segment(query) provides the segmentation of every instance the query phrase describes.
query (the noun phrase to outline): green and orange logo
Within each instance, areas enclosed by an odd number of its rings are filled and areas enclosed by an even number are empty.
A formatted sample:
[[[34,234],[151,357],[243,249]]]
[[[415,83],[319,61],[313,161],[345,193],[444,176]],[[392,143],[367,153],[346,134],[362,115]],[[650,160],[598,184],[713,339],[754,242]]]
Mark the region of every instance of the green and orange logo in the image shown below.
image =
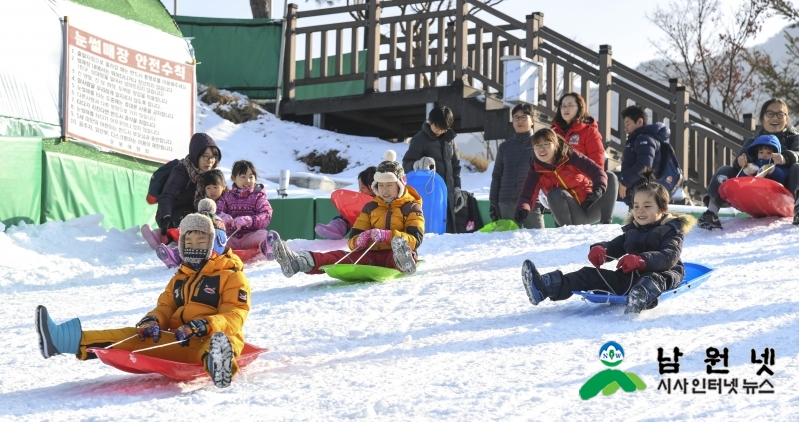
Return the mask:
[[[589,400],[601,392],[606,396],[611,395],[621,388],[627,392],[633,392],[646,389],[646,385],[636,374],[615,369],[607,369],[598,373],[589,379],[579,390],[580,396],[583,400]],[[611,341],[604,344],[601,348],[599,353],[599,357],[603,364],[611,368],[619,365],[623,360],[625,355],[622,346],[615,342]]]

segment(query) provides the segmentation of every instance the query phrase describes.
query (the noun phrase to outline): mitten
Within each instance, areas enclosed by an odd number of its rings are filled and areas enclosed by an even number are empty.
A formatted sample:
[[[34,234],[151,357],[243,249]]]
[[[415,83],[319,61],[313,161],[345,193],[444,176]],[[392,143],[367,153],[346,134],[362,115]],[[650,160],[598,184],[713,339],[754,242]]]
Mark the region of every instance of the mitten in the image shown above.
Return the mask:
[[[581,206],[584,210],[588,210],[602,195],[605,190],[600,187],[596,187],[591,193],[587,195],[586,199],[582,202]]]
[[[621,268],[623,273],[630,273],[634,271],[641,271],[645,270],[646,266],[645,260],[641,257],[637,255],[632,254],[628,254],[619,259],[616,268]]]
[[[222,220],[226,227],[230,227],[233,228],[234,221],[233,217],[227,214],[221,212],[217,214],[220,219]]]
[[[543,190],[539,190],[538,201],[544,208],[549,209],[548,198],[546,194]]]
[[[515,215],[515,221],[520,224],[519,225],[519,226],[523,225],[521,224],[528,216],[530,211],[523,208],[521,208],[516,210]]]
[[[423,170],[435,170],[435,160],[430,157],[423,157],[416,161],[413,165],[413,169],[416,170],[420,169]]]
[[[757,165],[753,163],[748,163],[743,169],[743,173],[748,174],[746,175],[752,176],[756,175],[758,173],[759,169]]]
[[[376,243],[379,242],[383,242],[387,243],[391,241],[392,235],[390,230],[378,229],[371,229],[371,230],[366,231],[370,233],[371,240]]]
[[[591,248],[589,253],[588,258],[592,265],[598,268],[606,262],[606,257],[607,253],[605,248],[599,245],[596,245]]]
[[[453,211],[456,213],[460,211],[464,206],[465,202],[461,189],[456,187],[453,191],[454,198],[454,202]]]
[[[360,233],[356,236],[354,246],[354,250],[362,250],[367,248],[373,241],[371,237],[371,229]]]
[[[499,220],[499,213],[498,204],[492,203],[490,203],[489,208],[489,215],[492,222],[495,221]]]
[[[253,221],[251,216],[239,216],[234,219],[233,222],[234,227],[239,228],[244,228],[249,227],[251,226]]]
[[[157,317],[153,316],[146,316],[136,324],[138,331],[138,336],[141,341],[143,341],[147,338],[151,338],[157,343],[160,339],[160,326]]]
[[[176,341],[182,341],[181,346],[185,347],[189,347],[189,339],[196,336],[199,337],[205,337],[208,333],[208,321],[200,319],[195,319],[179,327],[175,330],[174,335]]]

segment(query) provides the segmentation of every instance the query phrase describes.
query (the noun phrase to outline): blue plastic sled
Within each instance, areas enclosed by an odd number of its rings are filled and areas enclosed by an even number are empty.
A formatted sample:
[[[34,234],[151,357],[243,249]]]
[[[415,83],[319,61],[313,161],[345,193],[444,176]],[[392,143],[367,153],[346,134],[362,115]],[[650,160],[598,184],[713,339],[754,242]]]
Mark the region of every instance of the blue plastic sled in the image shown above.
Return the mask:
[[[434,170],[415,170],[406,175],[407,181],[407,185],[413,187],[422,199],[422,209],[425,222],[425,233],[432,233],[441,234],[446,233],[447,205],[447,189],[444,180]]]
[[[714,269],[698,264],[685,262],[685,277],[682,283],[676,288],[663,292],[659,298],[659,303],[690,291],[709,279]],[[626,304],[627,295],[617,295],[607,294],[603,292],[592,292],[572,291],[573,294],[582,296],[586,300],[595,303]]]

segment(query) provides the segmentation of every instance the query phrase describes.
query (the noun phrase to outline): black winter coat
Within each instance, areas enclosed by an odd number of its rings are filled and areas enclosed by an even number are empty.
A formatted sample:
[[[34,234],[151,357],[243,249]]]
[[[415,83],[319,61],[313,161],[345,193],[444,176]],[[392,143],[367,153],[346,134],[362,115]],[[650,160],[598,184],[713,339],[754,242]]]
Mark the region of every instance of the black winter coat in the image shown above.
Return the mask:
[[[799,162],[799,130],[789,125],[784,131],[775,134],[766,131],[762,129],[754,135],[755,137],[748,139],[743,143],[742,147],[737,156],[746,153],[748,158],[748,163],[755,163],[757,160],[757,156],[748,155],[748,149],[756,137],[763,135],[775,135],[779,140],[781,144],[781,154],[785,160],[785,169],[789,168],[790,166]],[[739,172],[741,168],[736,159],[733,162],[733,168]]]
[[[658,273],[666,279],[666,289],[676,288],[682,281],[685,274],[685,269],[681,259],[682,248],[685,234],[696,224],[696,219],[690,215],[674,213],[667,213],[659,222],[641,226],[632,220],[632,215],[628,216],[622,229],[623,234],[608,242],[601,242],[590,246],[598,245],[605,248],[608,256],[619,258],[626,254],[634,254],[643,258],[646,263],[646,268],[640,273]]]
[[[495,204],[502,202],[516,203],[520,194],[529,169],[533,150],[531,142],[532,130],[521,134],[517,133],[511,138],[499,145],[492,175],[489,198],[490,203]]]
[[[646,168],[651,168],[657,172],[659,170],[661,159],[660,146],[662,142],[669,142],[670,132],[669,127],[660,122],[640,127],[633,131],[628,137],[622,156],[621,170],[619,181],[622,185],[629,189],[644,179],[639,174]]]
[[[182,163],[173,167],[161,193],[157,199],[158,207],[155,220],[161,225],[162,216],[171,216],[172,227],[178,227],[183,217],[195,211],[194,200],[196,188],[196,183],[192,182],[186,169]],[[217,149],[219,160],[215,163],[214,169],[221,159],[221,154],[214,140],[208,135],[204,133],[197,133],[192,136],[189,147],[189,155],[193,164],[198,167],[200,157],[209,146]]]

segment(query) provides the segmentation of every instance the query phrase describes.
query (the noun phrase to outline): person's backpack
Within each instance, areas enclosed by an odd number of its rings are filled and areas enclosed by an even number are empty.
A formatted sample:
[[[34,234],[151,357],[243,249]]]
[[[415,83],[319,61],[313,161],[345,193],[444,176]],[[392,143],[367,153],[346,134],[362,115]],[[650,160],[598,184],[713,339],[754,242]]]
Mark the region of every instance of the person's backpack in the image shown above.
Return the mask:
[[[660,166],[656,172],[656,176],[659,182],[664,186],[669,193],[670,197],[674,195],[683,180],[683,174],[678,162],[674,149],[668,142],[660,142],[660,147],[661,159]]]
[[[180,159],[175,159],[164,164],[160,167],[152,174],[148,189],[148,191],[146,199],[147,203],[152,205],[157,203],[157,198],[161,193],[172,170],[175,166],[181,163]]]

